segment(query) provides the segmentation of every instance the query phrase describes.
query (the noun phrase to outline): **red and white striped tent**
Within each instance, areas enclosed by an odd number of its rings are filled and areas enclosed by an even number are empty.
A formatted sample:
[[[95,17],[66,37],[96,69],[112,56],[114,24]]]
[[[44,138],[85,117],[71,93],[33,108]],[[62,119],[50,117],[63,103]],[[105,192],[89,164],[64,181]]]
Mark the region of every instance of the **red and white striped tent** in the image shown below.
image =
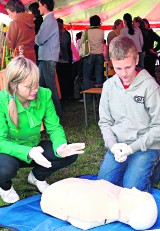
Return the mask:
[[[100,16],[102,23],[102,27],[106,30],[110,30],[115,20],[119,18],[123,20],[123,15],[126,13],[131,13],[132,17],[139,16],[143,18],[147,18],[151,24],[152,28],[160,28],[160,0],[55,0],[55,7],[54,12],[56,18],[62,18],[67,26],[68,24],[68,29],[72,27],[73,30],[82,30],[86,28],[89,24],[89,17],[96,14]],[[4,6],[8,0],[0,0],[0,12],[6,13]],[[35,0],[21,0],[26,6]]]

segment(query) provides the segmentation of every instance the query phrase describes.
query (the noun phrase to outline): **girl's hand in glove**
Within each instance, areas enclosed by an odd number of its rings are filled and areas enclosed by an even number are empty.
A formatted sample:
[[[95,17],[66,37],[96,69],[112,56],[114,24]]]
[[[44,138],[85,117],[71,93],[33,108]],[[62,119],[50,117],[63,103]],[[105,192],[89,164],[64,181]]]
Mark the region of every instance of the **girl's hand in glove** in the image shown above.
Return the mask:
[[[57,150],[56,149],[58,155],[62,157],[65,157],[70,156],[76,154],[82,154],[84,153],[85,143],[74,143],[72,144],[63,144],[58,147]]]
[[[37,164],[42,166],[46,168],[50,168],[52,166],[50,161],[49,161],[44,157],[42,153],[44,152],[43,148],[40,146],[36,146],[38,147],[33,147],[29,152],[28,157],[34,160]]]

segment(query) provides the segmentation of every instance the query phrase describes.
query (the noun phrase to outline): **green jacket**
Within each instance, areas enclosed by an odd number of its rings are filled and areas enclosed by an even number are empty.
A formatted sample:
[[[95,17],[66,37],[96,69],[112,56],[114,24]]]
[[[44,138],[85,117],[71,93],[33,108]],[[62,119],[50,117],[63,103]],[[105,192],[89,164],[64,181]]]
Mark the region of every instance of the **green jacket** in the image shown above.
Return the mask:
[[[19,122],[19,126],[18,130],[11,120],[9,116],[8,109],[8,104],[11,97],[5,90],[0,91],[0,153],[4,153],[9,155],[14,156],[19,159],[28,163],[32,162],[28,158],[28,154],[31,148],[38,145],[40,141],[40,133],[42,121],[44,123],[46,130],[49,135],[52,142],[55,155],[59,156],[56,152],[57,147],[67,142],[63,128],[59,123],[59,118],[56,114],[55,108],[51,96],[51,90],[40,87],[38,91],[36,99],[31,101],[29,108],[24,108],[20,102],[17,97],[15,99],[18,111]]]

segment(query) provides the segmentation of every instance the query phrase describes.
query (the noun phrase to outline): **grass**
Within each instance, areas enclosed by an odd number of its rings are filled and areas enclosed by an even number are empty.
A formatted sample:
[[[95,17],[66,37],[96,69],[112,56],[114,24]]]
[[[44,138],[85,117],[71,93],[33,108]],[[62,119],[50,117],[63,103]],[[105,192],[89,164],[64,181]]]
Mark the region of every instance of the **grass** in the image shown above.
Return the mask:
[[[94,119],[93,113],[92,102],[87,102],[89,107],[88,108],[89,127],[85,127],[84,109],[83,104],[76,102],[63,102],[64,115],[62,119],[62,124],[65,130],[68,141],[72,143],[75,142],[85,142],[86,146],[85,153],[79,156],[78,160],[72,165],[66,168],[62,169],[58,171],[47,179],[48,183],[53,183],[57,181],[68,177],[72,177],[89,174],[97,174],[100,166],[101,161],[103,158],[106,151],[102,137],[98,126]],[[25,169],[20,169],[17,176],[13,181],[14,188],[15,188],[21,199],[25,198],[32,195],[39,194],[35,187],[27,183],[27,177],[32,168],[27,168]],[[0,198],[0,206],[7,205]],[[47,135],[43,135],[42,138],[47,139]],[[0,229],[1,230],[6,231],[9,229]],[[160,188],[160,183],[156,187]]]

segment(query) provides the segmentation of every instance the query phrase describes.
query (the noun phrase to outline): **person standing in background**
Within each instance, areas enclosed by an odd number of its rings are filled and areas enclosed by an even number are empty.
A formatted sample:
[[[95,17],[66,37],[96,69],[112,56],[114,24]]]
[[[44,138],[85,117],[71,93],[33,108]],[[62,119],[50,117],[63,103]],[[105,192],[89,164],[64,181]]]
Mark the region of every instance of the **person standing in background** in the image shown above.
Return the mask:
[[[37,35],[41,25],[43,21],[43,18],[41,14],[40,16],[40,11],[38,10],[39,6],[40,5],[36,2],[35,2],[31,4],[30,4],[28,8],[29,11],[27,12],[33,14],[34,16],[35,32],[36,36]],[[35,48],[36,57],[36,61],[37,65],[39,64],[38,59],[38,47],[35,43],[34,49]]]
[[[82,97],[80,93],[82,91],[83,87],[82,88],[83,78],[83,58],[82,58],[79,56],[80,59],[76,62],[76,69],[74,73],[75,78],[74,79],[74,97],[77,101],[78,100]],[[76,42],[75,46],[78,53],[79,55],[79,50],[80,50],[79,46],[82,34],[82,31],[81,31],[76,34]],[[72,72],[73,74],[73,71]]]
[[[120,34],[121,35],[127,36],[128,37],[134,41],[132,42],[134,42],[138,52],[139,56],[139,61],[137,65],[137,67],[142,68],[143,68],[142,60],[143,60],[142,48],[144,43],[143,37],[142,33],[140,29],[136,27],[135,28],[132,21],[132,17],[129,13],[125,13],[127,14],[124,14],[123,18],[125,27],[121,29]]]
[[[49,88],[52,92],[52,97],[56,110],[58,116],[60,117],[61,115],[61,105],[56,85],[55,77],[56,65],[59,59],[60,46],[59,37],[59,32],[57,20],[55,18],[53,13],[54,5],[54,1],[52,0],[38,0],[40,13],[43,17],[44,20],[40,28],[38,33],[35,38],[35,43],[39,46],[38,57],[39,62],[40,78],[40,86],[47,88]]]
[[[84,31],[81,38],[80,45],[81,46],[85,40],[86,34],[87,31],[88,35],[88,39],[90,50],[89,55],[83,59],[83,84],[84,90],[91,88],[91,84],[90,80],[92,76],[93,70],[96,78],[96,84],[102,84],[103,82],[103,76],[104,62],[103,51],[104,35],[104,31],[100,28],[101,20],[99,16],[97,15],[93,15],[95,16],[90,17],[90,28],[86,31]],[[91,97],[88,93],[87,95],[87,99],[89,100],[92,98]]]
[[[143,31],[145,37],[144,44],[145,57],[144,60],[144,67],[157,81],[156,76],[155,69],[155,65],[157,57],[157,52],[160,48],[160,36],[156,33],[150,28],[150,25],[147,19],[143,19],[144,24],[145,28]],[[156,46],[155,43],[155,42],[157,42]]]
[[[140,53],[140,63],[141,61],[140,66],[142,68],[144,68],[144,62],[145,54],[144,47],[145,41],[147,38],[145,34],[145,31],[143,30],[146,30],[144,26],[144,23],[142,19],[138,16],[136,17],[134,17],[133,22],[134,27],[136,27],[140,29],[142,33],[143,37],[144,44],[143,45],[142,49],[142,53]]]
[[[64,28],[63,20],[59,18],[57,19],[59,30],[60,48],[59,59],[56,68],[57,73],[60,86],[61,93],[62,97],[62,100],[67,100],[72,97],[73,97],[74,81],[72,75],[72,59],[71,40],[71,36],[69,32]]]
[[[114,23],[113,30],[108,33],[107,40],[108,49],[107,56],[108,60],[110,60],[109,55],[109,45],[112,39],[117,36],[120,35],[120,31],[123,27],[123,21],[121,19],[117,19]]]
[[[25,8],[23,4],[20,0],[9,0],[5,7],[9,16],[12,20],[10,23],[8,31],[6,36],[7,46],[7,47],[18,51],[14,52],[14,53],[18,53],[16,55],[20,52],[18,52],[20,46],[21,46],[23,55],[27,58],[31,60],[35,63],[36,63],[36,57],[34,48],[35,40],[35,30],[34,19],[33,15],[26,13],[25,12]]]

